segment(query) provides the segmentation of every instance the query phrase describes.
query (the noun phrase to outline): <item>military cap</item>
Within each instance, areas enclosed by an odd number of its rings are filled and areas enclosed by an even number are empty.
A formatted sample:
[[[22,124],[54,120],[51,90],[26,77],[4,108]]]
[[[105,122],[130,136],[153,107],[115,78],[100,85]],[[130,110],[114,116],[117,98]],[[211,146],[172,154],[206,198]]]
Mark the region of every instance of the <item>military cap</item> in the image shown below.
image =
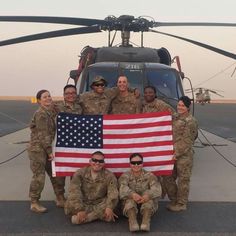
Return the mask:
[[[91,88],[96,84],[100,84],[103,83],[106,87],[107,85],[107,81],[101,76],[96,76],[93,80],[90,86]]]

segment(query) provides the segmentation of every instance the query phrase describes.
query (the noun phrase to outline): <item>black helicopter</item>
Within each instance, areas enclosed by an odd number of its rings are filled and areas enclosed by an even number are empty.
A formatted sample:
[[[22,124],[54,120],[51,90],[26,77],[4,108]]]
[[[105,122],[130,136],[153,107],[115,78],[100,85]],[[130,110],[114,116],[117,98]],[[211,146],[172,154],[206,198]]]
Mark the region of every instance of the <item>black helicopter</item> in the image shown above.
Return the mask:
[[[84,27],[79,27],[36,34],[0,41],[0,46],[4,46],[37,40],[81,34],[97,33],[104,31],[108,31],[108,44],[106,47],[94,48],[87,46],[82,50],[78,68],[70,72],[70,78],[73,78],[77,87],[79,94],[90,89],[91,80],[97,75],[102,75],[108,82],[109,87],[115,86],[117,79],[120,74],[126,75],[132,87],[138,88],[141,92],[146,85],[152,85],[156,87],[159,96],[162,97],[174,106],[179,97],[184,94],[182,83],[184,77],[178,57],[171,58],[171,56],[167,49],[163,47],[159,49],[144,47],[143,36],[144,32],[149,32],[161,34],[179,39],[215,52],[230,58],[236,59],[236,54],[193,40],[175,35],[161,32],[153,29],[153,28],[165,26],[207,26],[230,27],[235,27],[236,23],[179,22],[158,22],[141,17],[136,18],[129,15],[123,15],[119,17],[109,16],[103,20],[96,19],[61,17],[31,16],[0,16],[0,21],[9,22],[34,22],[41,23],[79,25]],[[141,38],[140,46],[136,47],[130,43],[130,32],[141,32]],[[122,43],[117,46],[113,46],[117,31],[121,32]],[[170,66],[175,58],[178,66],[178,70]],[[111,34],[114,30],[114,35]]]

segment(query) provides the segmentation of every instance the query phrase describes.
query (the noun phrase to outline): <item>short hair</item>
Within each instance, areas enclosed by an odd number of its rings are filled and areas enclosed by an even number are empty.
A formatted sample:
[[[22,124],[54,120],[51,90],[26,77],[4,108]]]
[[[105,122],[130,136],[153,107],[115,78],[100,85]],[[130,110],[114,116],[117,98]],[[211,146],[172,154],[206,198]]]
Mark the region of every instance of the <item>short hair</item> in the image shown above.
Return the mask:
[[[139,153],[134,153],[130,155],[129,159],[130,161],[135,157],[137,156],[141,158],[143,162],[143,156]]]
[[[103,156],[104,160],[105,158],[105,156],[103,152],[99,151],[95,151],[94,154],[93,152],[91,156],[98,155]]]
[[[156,95],[157,92],[156,89],[154,86],[149,85],[145,87],[144,90],[144,91],[149,88],[150,89],[152,89]]]
[[[182,101],[186,107],[187,108],[189,109],[191,104],[191,99],[187,96],[183,96],[179,98],[179,101]]]
[[[76,86],[72,84],[68,84],[64,87],[63,91],[64,93],[66,89],[69,88],[75,88],[73,89],[77,90]]]
[[[49,92],[49,91],[45,89],[41,89],[43,90],[38,91],[36,95],[36,99],[39,100],[40,100],[43,93],[48,92]]]

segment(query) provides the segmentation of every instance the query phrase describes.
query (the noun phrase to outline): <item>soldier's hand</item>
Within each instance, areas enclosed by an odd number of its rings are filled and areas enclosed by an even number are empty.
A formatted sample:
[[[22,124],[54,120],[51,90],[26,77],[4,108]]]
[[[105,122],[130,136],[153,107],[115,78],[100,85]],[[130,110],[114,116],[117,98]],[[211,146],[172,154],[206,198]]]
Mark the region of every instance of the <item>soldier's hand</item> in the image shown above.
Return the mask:
[[[105,214],[104,215],[105,221],[110,222],[111,221],[115,222],[115,218],[119,218],[118,217],[113,211],[111,208],[106,208],[105,210]]]
[[[138,195],[140,194],[134,193],[132,194],[132,198],[135,202],[140,203],[142,200],[142,196]]]
[[[82,223],[85,222],[86,218],[87,218],[87,214],[86,211],[81,211],[77,213],[78,221],[78,222]]]
[[[150,200],[150,199],[148,194],[144,194],[142,197],[142,201],[139,203],[144,203]]]
[[[48,160],[51,161],[55,158],[54,157],[53,153],[52,153],[48,155]]]

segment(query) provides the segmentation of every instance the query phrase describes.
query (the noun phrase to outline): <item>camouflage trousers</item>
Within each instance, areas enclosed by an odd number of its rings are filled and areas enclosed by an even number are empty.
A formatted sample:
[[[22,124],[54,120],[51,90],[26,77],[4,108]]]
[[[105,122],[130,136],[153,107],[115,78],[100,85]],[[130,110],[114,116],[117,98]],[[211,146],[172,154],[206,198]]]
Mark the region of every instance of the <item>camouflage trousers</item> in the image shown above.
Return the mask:
[[[75,208],[75,206],[71,200],[71,202],[67,201],[65,205],[64,210],[66,215],[75,215],[80,211],[86,211],[87,213],[91,213],[91,212],[95,213],[96,217],[93,219],[95,220],[97,219],[104,220],[104,216],[105,210],[107,207],[107,198],[104,198],[100,203],[94,204],[90,204],[82,203],[79,207]],[[115,202],[114,200],[113,203],[112,210],[113,208],[114,210],[118,203],[118,198]],[[80,209],[82,210],[77,210]]]
[[[30,184],[29,197],[30,197],[32,201],[40,199],[42,190],[43,190],[45,183],[45,172],[47,173],[49,177],[53,187],[56,196],[64,194],[65,190],[64,191],[65,181],[65,177],[52,177],[52,174],[51,161],[48,161],[48,157],[47,153],[43,150],[39,152],[31,151],[28,150],[28,153],[30,161],[30,166],[32,173],[33,171],[33,176]]]
[[[190,179],[192,173],[193,159],[193,151],[189,151],[189,152],[179,157],[176,161],[173,172],[171,176],[163,176],[163,184],[169,198],[171,200],[181,204],[187,204],[188,200],[189,191]]]
[[[152,213],[152,215],[157,211],[158,207],[158,200],[157,198],[148,201],[142,204],[137,204],[133,199],[129,199],[122,201],[123,216],[124,214],[127,218],[127,214],[128,210],[132,209],[133,207],[135,210],[137,214],[138,212],[140,207],[140,213],[142,214],[144,209],[150,209]]]

